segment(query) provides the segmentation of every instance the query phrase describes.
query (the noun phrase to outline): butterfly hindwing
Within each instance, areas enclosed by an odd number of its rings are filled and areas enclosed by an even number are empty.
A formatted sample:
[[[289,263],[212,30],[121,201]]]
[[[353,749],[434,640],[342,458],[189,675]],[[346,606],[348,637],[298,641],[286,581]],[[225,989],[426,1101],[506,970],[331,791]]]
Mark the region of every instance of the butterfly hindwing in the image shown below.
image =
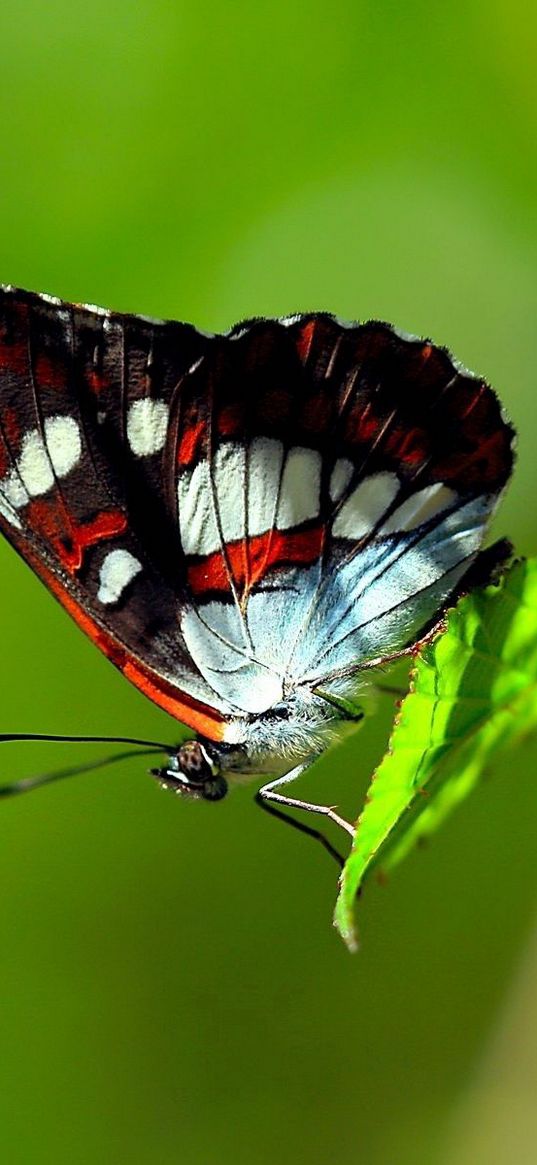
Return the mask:
[[[257,321],[240,327],[212,348],[184,386],[199,410],[192,425],[178,426],[182,439],[177,458],[178,523],[187,562],[187,578],[196,603],[183,611],[182,625],[188,647],[212,686],[249,700],[251,710],[281,699],[286,684],[319,683],[331,675],[358,668],[411,644],[441,609],[476,556],[484,528],[510,472],[512,431],[502,418],[496,396],[484,382],[456,367],[447,353],[428,342],[402,337],[383,323],[343,326],[329,316],[316,315],[287,321]]]

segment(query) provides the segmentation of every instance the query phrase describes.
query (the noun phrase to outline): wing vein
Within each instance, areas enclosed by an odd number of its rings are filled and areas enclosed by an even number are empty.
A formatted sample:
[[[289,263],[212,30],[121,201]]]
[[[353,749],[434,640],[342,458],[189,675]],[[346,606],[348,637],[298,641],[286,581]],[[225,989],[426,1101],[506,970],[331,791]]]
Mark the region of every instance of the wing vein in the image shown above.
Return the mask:
[[[32,321],[29,317],[27,343],[29,380],[38,432],[52,475],[54,487],[63,516],[67,530],[72,533],[73,529],[69,506],[66,499],[50,453],[46,437],[44,416],[35,380],[32,343]],[[72,325],[72,316],[69,312],[69,317]],[[24,486],[24,477],[22,480]]]
[[[213,439],[213,420],[214,404],[213,385],[211,379],[209,391],[209,405],[207,421],[208,481],[209,479],[211,505],[220,545],[220,551],[226,572],[230,590],[238,615],[245,642],[248,648],[253,652],[253,645],[250,633],[240,601],[225,542],[214,473],[213,456],[214,452]]]

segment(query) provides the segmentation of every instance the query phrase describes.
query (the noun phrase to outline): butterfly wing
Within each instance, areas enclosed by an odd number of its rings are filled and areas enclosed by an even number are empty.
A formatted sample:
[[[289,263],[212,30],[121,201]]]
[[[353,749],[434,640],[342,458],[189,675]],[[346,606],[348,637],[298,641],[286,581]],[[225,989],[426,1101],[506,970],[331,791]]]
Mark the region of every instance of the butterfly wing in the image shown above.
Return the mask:
[[[209,352],[184,387],[196,412],[195,423],[177,427],[184,435],[176,450],[177,519],[185,552],[189,590],[195,601],[183,611],[182,630],[192,655],[212,686],[253,713],[265,710],[298,685],[316,685],[365,666],[412,644],[440,611],[476,557],[490,516],[511,471],[513,431],[502,417],[498,400],[485,382],[456,367],[447,352],[425,341],[400,336],[386,323],[344,326],[323,314],[278,321],[256,321],[238,328]]]
[[[456,368],[446,353],[427,342],[401,338],[385,323],[344,326],[323,313],[281,321],[250,321],[225,336],[205,337],[191,327],[76,307],[6,288],[0,295],[0,521],[7,536],[96,643],[143,691],[178,718],[216,740],[222,736],[224,720],[237,713],[261,714],[299,684],[314,685],[412,643],[446,600],[477,554],[485,524],[510,473],[512,433],[489,386]]]
[[[169,406],[175,390],[189,367],[202,356],[210,341],[189,325],[163,323],[76,306],[8,288],[0,291],[0,525],[11,542],[105,654],[150,697],[180,719],[217,738],[227,705],[216,700],[185,648],[178,626],[183,580],[183,559],[167,497],[165,467]]]

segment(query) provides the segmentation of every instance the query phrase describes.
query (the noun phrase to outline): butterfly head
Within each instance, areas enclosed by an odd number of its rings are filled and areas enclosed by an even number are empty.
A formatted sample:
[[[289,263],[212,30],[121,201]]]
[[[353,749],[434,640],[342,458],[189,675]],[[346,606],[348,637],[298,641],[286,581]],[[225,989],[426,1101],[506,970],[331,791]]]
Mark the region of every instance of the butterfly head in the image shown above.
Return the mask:
[[[169,754],[166,765],[150,770],[165,789],[200,800],[219,801],[226,795],[228,787],[227,775],[249,777],[270,773],[274,777],[290,765],[322,751],[336,734],[335,726],[340,723],[341,711],[335,711],[332,703],[311,693],[295,692],[259,716],[232,717],[227,721],[225,738],[217,742],[203,737],[186,741]]]
[[[227,793],[227,782],[221,774],[218,760],[200,740],[191,740],[184,743],[169,757],[166,765],[160,768],[151,770],[152,774],[159,780],[163,788],[169,789],[176,793],[209,801],[220,801]]]

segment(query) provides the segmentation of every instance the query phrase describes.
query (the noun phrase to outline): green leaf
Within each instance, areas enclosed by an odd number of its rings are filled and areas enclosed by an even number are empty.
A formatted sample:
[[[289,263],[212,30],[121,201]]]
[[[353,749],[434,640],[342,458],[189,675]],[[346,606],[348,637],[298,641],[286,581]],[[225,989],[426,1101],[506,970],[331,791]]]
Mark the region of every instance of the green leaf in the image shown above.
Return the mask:
[[[448,614],[446,632],[423,648],[413,669],[409,691],[397,715],[388,750],[373,777],[357,827],[353,847],[342,874],[340,891],[335,914],[335,925],[351,950],[356,947],[354,903],[366,875],[375,866],[389,870],[421,839],[432,833],[456,804],[472,789],[491,757],[537,728],[537,560],[516,563],[499,583],[473,592]]]

